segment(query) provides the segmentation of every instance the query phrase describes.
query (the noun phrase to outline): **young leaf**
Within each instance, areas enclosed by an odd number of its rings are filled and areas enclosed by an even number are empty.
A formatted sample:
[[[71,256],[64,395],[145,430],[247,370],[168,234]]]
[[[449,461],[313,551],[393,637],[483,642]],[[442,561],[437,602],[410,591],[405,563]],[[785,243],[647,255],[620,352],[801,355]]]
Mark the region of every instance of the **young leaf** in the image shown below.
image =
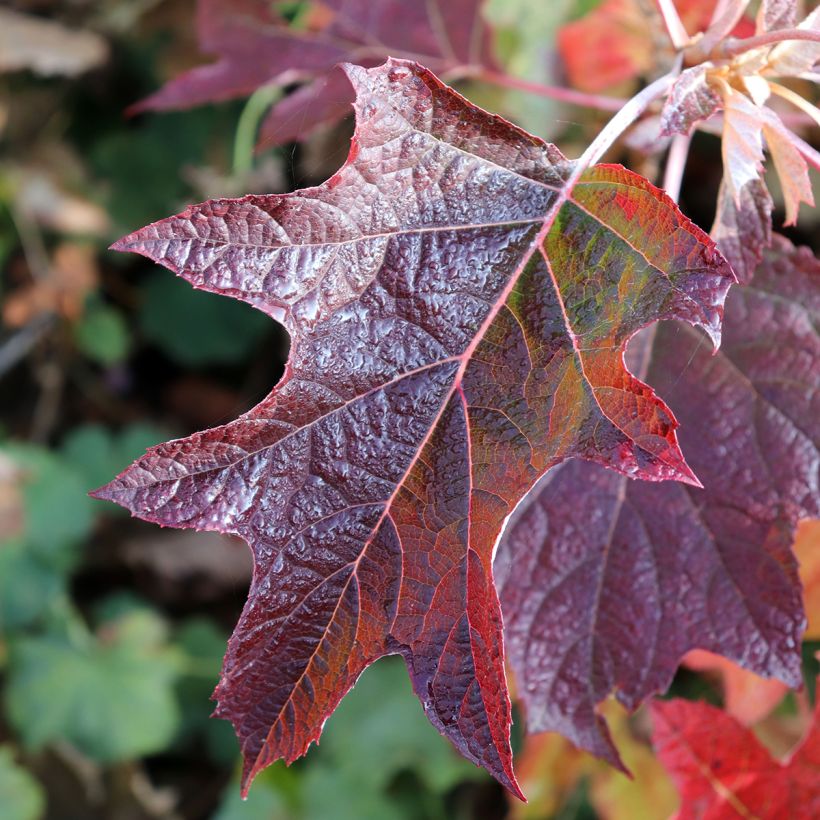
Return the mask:
[[[530,731],[559,731],[580,746],[617,763],[618,756],[596,707],[611,691],[629,709],[668,686],[683,654],[696,646],[726,656],[758,674],[800,685],[800,640],[804,622],[797,568],[791,548],[798,519],[820,514],[817,478],[820,461],[820,413],[818,407],[820,264],[805,248],[796,249],[780,238],[749,286],[734,288],[727,301],[721,350],[713,357],[703,337],[682,325],[663,325],[636,340],[629,351],[639,370],[669,400],[682,426],[683,449],[705,488],[631,481],[588,464],[570,463],[550,472],[514,516],[499,547],[495,570],[504,616],[507,648]]]
[[[276,103],[261,126],[260,141],[272,145],[302,139],[318,126],[341,119],[349,113],[352,95],[340,72],[331,70],[341,62],[348,61],[369,67],[379,64],[390,55],[418,60],[439,74],[457,72],[478,66],[493,67],[488,29],[479,13],[484,0],[431,0],[412,4],[401,0],[330,0],[308,4],[305,16],[293,23],[278,15],[271,0],[198,0],[198,31],[202,51],[219,56],[218,62],[185,72],[131,110],[184,108],[208,102],[247,96],[266,83],[284,87],[298,83],[300,87]]]
[[[681,809],[675,817],[681,820],[707,817],[711,820],[732,820],[739,817],[757,817],[769,820],[788,820],[820,816],[820,791],[817,778],[820,765],[820,706],[816,711],[807,735],[785,762],[774,760],[751,731],[721,710],[704,703],[672,700],[652,704],[654,729],[653,741],[661,760],[676,782],[681,794]]]
[[[776,82],[776,78],[809,76],[820,55],[820,43],[789,40],[750,50],[732,58],[707,61],[683,71],[671,90],[661,116],[661,133],[666,136],[687,133],[699,123],[723,111],[722,149],[724,172],[712,234],[741,281],[749,280],[771,238],[772,201],[763,179],[764,146],[768,149],[781,183],[786,211],[785,225],[795,225],[800,203],[814,204],[807,163],[794,136],[785,126],[779,116],[765,105],[771,94],[779,94],[819,121],[820,115],[812,105]],[[794,26],[796,2],[773,0],[761,5],[757,19],[757,34]],[[797,27],[814,30],[820,29],[820,10],[815,10]]]
[[[235,533],[251,544],[256,566],[248,603],[230,642],[217,695],[218,714],[233,721],[245,755],[244,789],[258,771],[279,756],[291,762],[318,737],[325,719],[366,666],[384,654],[402,653],[429,720],[467,756],[516,793],[509,747],[510,710],[504,674],[501,617],[492,575],[493,548],[507,516],[542,474],[570,456],[595,461],[637,479],[696,481],[677,447],[675,418],[653,392],[624,368],[622,349],[634,332],[657,319],[676,317],[700,326],[717,342],[723,301],[733,276],[709,239],[649,182],[615,165],[589,168],[570,192],[567,184],[573,165],[554,147],[471,105],[418,64],[392,59],[378,68],[345,67],[357,91],[357,128],[347,163],[320,187],[288,194],[210,201],[136,232],[114,247],[146,254],[201,288],[245,300],[283,322],[292,337],[287,373],[266,400],[231,424],[154,448],[98,493],[159,524]]]

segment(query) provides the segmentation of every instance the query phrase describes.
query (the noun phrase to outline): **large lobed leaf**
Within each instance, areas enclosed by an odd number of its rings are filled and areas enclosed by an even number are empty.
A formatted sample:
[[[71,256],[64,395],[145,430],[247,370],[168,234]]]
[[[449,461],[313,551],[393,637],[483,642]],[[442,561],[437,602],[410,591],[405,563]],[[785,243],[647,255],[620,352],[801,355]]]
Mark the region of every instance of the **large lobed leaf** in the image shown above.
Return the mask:
[[[820,707],[815,709],[814,718],[803,740],[784,762],[774,759],[752,732],[723,711],[704,703],[671,700],[653,704],[653,741],[660,759],[675,780],[681,794],[681,809],[675,816],[676,820],[703,818],[710,820],[732,820],[743,817],[771,820],[792,820],[820,816],[820,789],[817,784],[820,767]]]
[[[492,575],[493,550],[506,519],[533,484],[554,465],[575,456],[637,478],[697,483],[679,451],[672,412],[623,363],[623,346],[636,331],[660,318],[679,318],[702,327],[717,342],[723,301],[733,276],[707,236],[687,220],[661,191],[619,166],[600,166],[586,171],[571,192],[566,183],[573,166],[556,148],[471,105],[417,64],[393,59],[378,68],[345,67],[357,93],[357,129],[346,165],[322,186],[289,194],[207,202],[136,232],[114,246],[147,255],[200,287],[247,301],[282,322],[292,336],[290,359],[283,380],[263,402],[233,423],[154,448],[98,493],[159,524],[235,533],[250,543],[256,564],[249,598],[225,657],[216,713],[233,720],[245,757],[244,784],[276,757],[292,761],[318,738],[323,722],[366,666],[384,654],[401,653],[429,720],[465,754],[517,794],[509,746],[510,708],[505,679],[501,615]]]
[[[792,544],[798,519],[820,515],[818,472],[820,468],[820,263],[806,248],[796,249],[780,237],[748,286],[734,288],[727,299],[721,349],[713,357],[700,334],[681,324],[664,324],[637,338],[630,349],[639,377],[646,377],[669,401],[682,426],[682,448],[704,487],[633,482],[591,464],[569,463],[552,470],[517,510],[500,545],[495,568],[504,615],[507,649],[531,731],[559,730],[578,745],[618,763],[618,756],[596,707],[612,691],[629,708],[667,688],[682,656],[695,646],[718,653],[765,677],[776,677],[795,687],[801,683],[799,643],[805,622]]]
[[[205,53],[219,56],[215,63],[198,67],[170,81],[163,88],[135,106],[133,110],[181,108],[249,95],[268,83],[284,87],[298,83],[299,87],[274,105],[261,126],[260,141],[274,145],[302,139],[320,124],[336,121],[349,114],[352,95],[340,72],[332,70],[343,61],[374,67],[390,55],[420,61],[437,73],[460,72],[482,65],[492,66],[489,30],[480,14],[484,0],[431,0],[409,3],[404,0],[328,0],[308,3],[299,20],[291,22],[278,14],[271,0],[198,0],[197,16],[200,47]]]

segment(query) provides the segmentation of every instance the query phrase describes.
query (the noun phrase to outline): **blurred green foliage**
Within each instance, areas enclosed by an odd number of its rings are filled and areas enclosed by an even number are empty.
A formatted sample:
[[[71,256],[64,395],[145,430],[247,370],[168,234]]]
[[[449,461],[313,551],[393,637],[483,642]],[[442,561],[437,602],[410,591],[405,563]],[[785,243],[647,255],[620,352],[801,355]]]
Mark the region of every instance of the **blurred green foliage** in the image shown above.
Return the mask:
[[[404,663],[397,658],[386,658],[366,670],[352,691],[328,720],[319,747],[312,751],[308,766],[288,768],[278,763],[258,776],[246,802],[240,799],[238,789],[229,792],[214,820],[254,820],[260,817],[298,817],[307,820],[359,820],[363,818],[394,818],[403,820],[444,819],[450,816],[444,801],[446,793],[458,784],[471,779],[481,781],[486,777],[479,769],[454,754],[425,719],[420,705],[412,692]]]
[[[180,364],[192,367],[208,364],[231,364],[247,358],[253,348],[271,328],[272,320],[257,310],[241,302],[201,291],[195,291],[183,280],[162,272],[148,278],[142,288],[142,304],[140,314],[140,325],[145,338],[161,347],[166,354]]]
[[[36,820],[41,817],[45,807],[45,795],[36,780],[22,767],[16,764],[12,749],[5,746],[0,746],[0,804],[2,808],[4,820]]]

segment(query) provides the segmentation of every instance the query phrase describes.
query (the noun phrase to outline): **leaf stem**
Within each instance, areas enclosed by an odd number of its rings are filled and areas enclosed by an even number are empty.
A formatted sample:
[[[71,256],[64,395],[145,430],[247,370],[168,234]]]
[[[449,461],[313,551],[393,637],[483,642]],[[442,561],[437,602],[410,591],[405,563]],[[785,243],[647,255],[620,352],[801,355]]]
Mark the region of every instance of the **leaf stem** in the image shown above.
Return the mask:
[[[256,142],[256,137],[260,122],[265,113],[281,94],[281,88],[277,85],[270,84],[261,86],[249,97],[239,117],[234,140],[233,163],[233,170],[235,174],[246,173],[252,169]]]
[[[771,92],[786,100],[799,109],[817,125],[820,126],[820,111],[813,105],[805,99],[790,89],[772,81],[768,81],[768,86]]]
[[[625,103],[603,128],[578,160],[575,168],[567,184],[567,190],[571,189],[574,184],[587,168],[596,163],[629,126],[637,120],[650,104],[667,92],[679,75],[681,60],[679,57],[673,70],[654,81]]]
[[[601,95],[595,95],[555,86],[549,86],[504,74],[482,69],[464,76],[501,87],[521,91],[535,95],[583,107],[595,108],[606,111],[619,111],[627,100]]]
[[[807,41],[820,43],[820,31],[808,29],[793,28],[768,32],[744,39],[729,39],[715,46],[710,55],[712,60],[730,59],[754,49],[787,41]]]
[[[691,39],[682,22],[679,14],[672,0],[656,0],[656,4],[661,16],[673,47],[677,50],[685,48],[689,43]]]
[[[698,51],[705,56],[719,43],[725,39],[740,21],[749,4],[749,0],[728,0],[717,4],[711,20],[704,35],[697,45]]]
[[[679,134],[673,138],[669,149],[662,187],[674,202],[678,204],[683,176],[686,164],[692,136]]]
[[[786,129],[785,134],[795,147],[803,156],[810,165],[820,172],[820,153],[814,148],[793,132]]]

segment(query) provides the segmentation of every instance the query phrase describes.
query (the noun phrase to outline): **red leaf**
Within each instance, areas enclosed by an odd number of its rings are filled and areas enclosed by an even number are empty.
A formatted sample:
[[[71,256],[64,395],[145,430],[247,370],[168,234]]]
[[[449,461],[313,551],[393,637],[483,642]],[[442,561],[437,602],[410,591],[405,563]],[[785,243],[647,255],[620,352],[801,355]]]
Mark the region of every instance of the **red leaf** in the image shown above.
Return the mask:
[[[402,653],[429,719],[469,758],[516,792],[509,747],[510,710],[504,674],[500,611],[491,571],[493,549],[504,522],[526,491],[552,466],[572,456],[591,460],[637,478],[696,482],[678,450],[675,419],[651,390],[625,370],[621,349],[638,329],[660,318],[677,317],[701,326],[717,341],[723,300],[733,277],[707,236],[686,219],[665,195],[640,177],[616,166],[596,166],[569,192],[565,191],[572,164],[554,147],[471,105],[417,64],[392,60],[377,69],[345,68],[357,91],[357,129],[346,165],[322,186],[289,194],[206,202],[128,236],[114,247],[144,253],[202,288],[242,299],[282,321],[293,339],[286,375],[268,398],[234,423],[154,448],[96,495],[116,501],[140,517],[166,525],[235,533],[251,544],[256,566],[248,602],[228,649],[217,697],[219,715],[232,719],[246,757],[244,783],[275,758],[295,759],[318,737],[324,721],[367,664],[388,653]]]
[[[504,613],[507,649],[531,731],[559,731],[580,746],[615,762],[619,758],[596,706],[612,692],[629,709],[668,686],[681,658],[689,649],[702,648],[726,656],[759,675],[778,678],[795,687],[800,683],[800,641],[804,621],[796,563],[790,549],[798,519],[820,514],[817,478],[820,465],[820,412],[817,387],[820,368],[820,342],[815,329],[820,318],[820,263],[805,249],[795,249],[781,237],[748,287],[733,288],[727,301],[722,348],[713,357],[701,336],[682,325],[663,325],[636,339],[629,351],[637,372],[668,398],[682,425],[682,445],[704,488],[630,481],[590,464],[569,463],[551,471],[516,512],[501,543],[494,570]]]
[[[580,19],[566,24],[558,31],[558,46],[570,82],[574,87],[594,93],[650,73],[657,63],[669,62],[673,52],[663,29],[662,20],[652,5],[633,0],[605,0]],[[694,34],[707,28],[718,0],[673,0],[687,30]],[[750,20],[743,17],[733,32],[733,36],[748,36],[754,31]]]
[[[457,71],[478,65],[493,66],[489,42],[489,31],[479,13],[484,0],[433,0],[409,3],[404,0],[324,0],[311,6],[307,20],[295,26],[277,15],[270,0],[198,0],[198,26],[201,51],[218,56],[218,62],[194,69],[176,78],[131,110],[186,108],[208,102],[246,96],[265,84],[274,83],[283,87],[297,83],[302,86],[274,105],[262,126],[260,140],[267,144],[280,144],[304,138],[319,125],[339,120],[349,113],[352,95],[340,72],[331,71],[341,62],[350,61],[368,67],[381,63],[387,56],[404,57],[422,62],[438,73]]]
[[[653,703],[653,740],[659,756],[680,789],[682,804],[677,819],[732,820],[742,817],[754,817],[769,820],[806,820],[820,816],[820,788],[817,781],[820,768],[820,706],[815,712],[814,721],[802,743],[784,763],[773,759],[752,732],[723,711],[704,703],[680,700]]]

